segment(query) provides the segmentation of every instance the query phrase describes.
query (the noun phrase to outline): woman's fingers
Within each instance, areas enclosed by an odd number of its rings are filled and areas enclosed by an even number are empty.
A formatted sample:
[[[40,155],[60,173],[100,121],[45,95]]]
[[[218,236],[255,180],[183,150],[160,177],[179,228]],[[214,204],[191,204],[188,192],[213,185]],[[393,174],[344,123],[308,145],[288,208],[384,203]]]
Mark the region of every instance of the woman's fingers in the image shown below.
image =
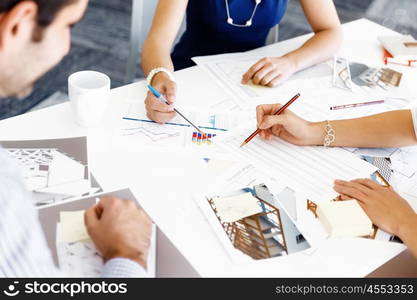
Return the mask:
[[[265,65],[266,61],[266,59],[265,58],[260,60],[251,67],[248,70],[242,77],[242,79],[241,83],[243,84],[247,84],[260,69]]]
[[[356,179],[352,181],[363,185],[373,190],[381,188],[382,186],[379,184],[370,179]]]
[[[264,77],[271,72],[275,71],[274,70],[272,65],[264,65],[261,69],[254,74],[252,78],[252,82],[259,85]]]
[[[258,105],[256,109],[257,119],[257,123],[258,127],[264,120],[266,116],[272,115],[276,113],[282,106],[281,104],[266,104],[262,105]]]
[[[367,199],[371,190],[365,186],[361,184],[354,182],[344,181],[340,180],[336,180],[335,182],[335,186],[334,187],[335,191],[342,195],[344,195],[360,201],[363,201]]]
[[[280,75],[276,77],[267,85],[270,87],[275,87],[284,82],[287,79],[282,75]]]
[[[264,86],[269,86],[270,83],[274,80],[281,75],[279,71],[274,69],[268,73],[261,79],[260,84]]]

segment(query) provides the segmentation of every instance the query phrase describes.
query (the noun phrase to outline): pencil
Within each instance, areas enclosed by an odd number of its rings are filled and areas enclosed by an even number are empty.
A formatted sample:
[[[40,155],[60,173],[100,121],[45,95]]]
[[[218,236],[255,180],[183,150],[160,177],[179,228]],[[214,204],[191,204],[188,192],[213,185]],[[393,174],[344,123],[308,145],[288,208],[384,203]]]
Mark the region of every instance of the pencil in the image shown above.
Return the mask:
[[[298,93],[283,106],[274,114],[272,115],[279,115],[283,112],[284,112],[286,108],[287,108],[296,100],[300,97],[300,93]],[[245,145],[251,141],[255,136],[259,134],[261,130],[259,128],[256,130],[246,139],[244,141],[240,146],[241,147]]]
[[[160,101],[165,104],[170,105],[170,104],[164,96],[153,87],[150,85],[148,85],[148,88],[155,97]],[[178,109],[174,108],[174,111],[179,115],[188,123],[193,127],[200,133],[205,135],[205,133],[196,125],[183,115]]]
[[[365,106],[369,105],[380,104],[386,102],[383,100],[377,100],[375,101],[374,101],[358,103],[343,105],[330,107],[330,110],[336,110],[350,108]]]

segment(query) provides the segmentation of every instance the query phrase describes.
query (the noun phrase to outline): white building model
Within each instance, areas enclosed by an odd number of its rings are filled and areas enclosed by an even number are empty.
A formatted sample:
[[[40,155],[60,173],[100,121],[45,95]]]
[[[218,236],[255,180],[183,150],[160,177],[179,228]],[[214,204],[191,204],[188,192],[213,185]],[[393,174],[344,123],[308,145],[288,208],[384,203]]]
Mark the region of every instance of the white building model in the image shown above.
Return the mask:
[[[87,166],[63,153],[56,149],[50,148],[35,148],[31,149],[25,148],[10,148],[6,149],[12,158],[18,162],[21,168],[28,189],[33,192],[34,200],[37,205],[51,204],[77,196],[81,196],[87,194],[91,191],[91,184],[88,175]]]

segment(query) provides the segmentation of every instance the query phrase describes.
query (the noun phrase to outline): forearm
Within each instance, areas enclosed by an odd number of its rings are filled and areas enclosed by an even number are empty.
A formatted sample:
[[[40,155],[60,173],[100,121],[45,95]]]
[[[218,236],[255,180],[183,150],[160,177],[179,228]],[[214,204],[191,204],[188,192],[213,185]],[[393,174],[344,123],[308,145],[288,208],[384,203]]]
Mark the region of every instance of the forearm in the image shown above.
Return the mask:
[[[335,132],[335,140],[331,146],[346,147],[402,147],[417,144],[417,139],[414,131],[413,122],[410,110],[399,110],[379,114],[371,116],[354,119],[340,120],[330,122]],[[324,127],[326,122],[310,123],[312,140],[310,144],[322,145],[325,135]]]
[[[173,65],[170,55],[170,50],[171,46],[166,44],[161,41],[158,41],[158,39],[151,38],[146,41],[143,49],[141,62],[143,71],[145,76],[153,69],[159,67],[163,67],[171,71],[175,71]]]
[[[188,0],[178,0],[174,1],[170,0],[159,0],[155,13],[150,31],[144,45],[141,62],[143,70],[146,76],[152,69],[159,67],[164,67],[172,71],[174,70],[170,54],[172,46],[181,24],[185,13],[188,2]]]
[[[318,32],[306,42],[299,48],[291,52],[290,52],[283,56],[291,59],[297,71],[301,70],[310,66],[324,61],[330,58],[338,49],[342,41],[342,31],[340,27],[335,27],[337,28],[328,29]]]

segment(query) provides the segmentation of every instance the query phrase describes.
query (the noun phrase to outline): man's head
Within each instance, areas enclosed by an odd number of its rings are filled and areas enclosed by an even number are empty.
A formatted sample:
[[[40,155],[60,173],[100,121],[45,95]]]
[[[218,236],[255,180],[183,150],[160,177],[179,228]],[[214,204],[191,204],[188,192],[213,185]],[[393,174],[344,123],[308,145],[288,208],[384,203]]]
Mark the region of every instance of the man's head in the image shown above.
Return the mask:
[[[22,96],[30,92],[36,80],[53,67],[70,51],[70,28],[81,19],[86,8],[88,0],[0,0],[0,97],[17,95]]]

